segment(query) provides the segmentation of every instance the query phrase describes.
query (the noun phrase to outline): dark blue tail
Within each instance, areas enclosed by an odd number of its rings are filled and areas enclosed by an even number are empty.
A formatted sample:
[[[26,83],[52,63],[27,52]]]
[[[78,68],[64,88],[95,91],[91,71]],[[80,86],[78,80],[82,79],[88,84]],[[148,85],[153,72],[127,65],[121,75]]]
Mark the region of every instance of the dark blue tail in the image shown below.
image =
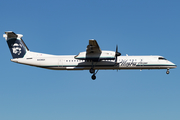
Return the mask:
[[[9,48],[12,55],[13,59],[16,58],[23,58],[26,54],[27,50],[28,52],[29,50],[21,38],[22,38],[23,35],[19,34],[15,34],[14,32],[4,32],[7,33],[2,36],[5,37],[6,40]]]

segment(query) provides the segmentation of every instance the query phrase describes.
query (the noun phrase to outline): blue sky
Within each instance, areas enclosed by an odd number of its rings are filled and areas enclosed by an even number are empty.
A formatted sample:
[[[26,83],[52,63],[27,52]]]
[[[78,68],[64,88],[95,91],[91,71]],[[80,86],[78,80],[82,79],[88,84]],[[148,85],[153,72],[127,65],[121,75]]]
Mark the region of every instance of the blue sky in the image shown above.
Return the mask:
[[[120,120],[157,120],[161,119],[166,120],[180,120],[180,81],[179,68],[170,70],[170,74],[166,75],[166,70],[145,70],[141,71],[137,70],[122,70],[118,71],[112,70],[103,70],[98,72],[96,81],[92,81],[89,71],[55,71],[17,64],[10,61],[11,55],[4,37],[0,41],[1,58],[0,97],[0,119],[3,120],[93,120]],[[145,0],[128,0],[124,1],[120,0],[68,0],[64,1],[60,0],[33,0],[29,1],[15,0],[1,1],[0,8],[1,19],[0,20],[0,33],[3,35],[5,31],[12,31],[24,35],[23,39],[31,51],[39,52],[58,55],[75,55],[82,51],[85,51],[89,39],[96,39],[102,50],[114,50],[117,43],[120,51],[123,55],[161,55],[179,66],[180,28],[180,18],[179,14],[180,10],[180,1],[176,0],[153,0],[149,1]]]

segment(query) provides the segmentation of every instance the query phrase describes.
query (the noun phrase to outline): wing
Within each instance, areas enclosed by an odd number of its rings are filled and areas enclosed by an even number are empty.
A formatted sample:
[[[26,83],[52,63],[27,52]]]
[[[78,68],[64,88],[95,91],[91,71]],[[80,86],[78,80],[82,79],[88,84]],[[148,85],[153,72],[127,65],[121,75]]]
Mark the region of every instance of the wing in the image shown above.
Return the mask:
[[[97,60],[95,61],[99,60],[100,56],[102,52],[96,40],[89,40],[89,44],[86,49],[86,52],[81,52],[76,56],[75,57],[76,59],[87,60]]]
[[[111,51],[102,51],[99,46],[96,40],[89,40],[89,45],[87,47],[85,52],[81,52],[73,58],[76,58],[74,59],[87,60],[99,61],[102,60],[114,60],[115,58],[115,52]]]
[[[100,54],[102,52],[96,40],[89,40],[89,44],[86,49],[86,53],[87,55],[90,54],[94,53],[95,54]]]

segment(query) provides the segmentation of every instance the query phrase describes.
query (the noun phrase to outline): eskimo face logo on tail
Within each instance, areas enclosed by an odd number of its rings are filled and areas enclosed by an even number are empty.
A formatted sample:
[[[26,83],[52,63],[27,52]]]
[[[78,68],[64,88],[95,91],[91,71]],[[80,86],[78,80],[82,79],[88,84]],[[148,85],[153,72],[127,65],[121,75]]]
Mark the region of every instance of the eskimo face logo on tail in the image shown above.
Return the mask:
[[[20,40],[13,38],[15,39],[9,39],[7,42],[10,50],[13,58],[23,58],[26,53],[26,49],[25,48]]]
[[[12,50],[14,51],[11,51],[15,54],[16,54],[20,55],[21,53],[22,45],[20,44],[14,43],[16,44],[12,45]]]

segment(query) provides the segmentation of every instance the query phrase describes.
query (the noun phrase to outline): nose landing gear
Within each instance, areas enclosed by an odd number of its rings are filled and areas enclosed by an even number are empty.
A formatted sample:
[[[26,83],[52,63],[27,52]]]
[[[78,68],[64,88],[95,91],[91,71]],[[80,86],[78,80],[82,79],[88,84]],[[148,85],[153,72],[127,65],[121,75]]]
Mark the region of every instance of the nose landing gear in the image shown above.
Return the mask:
[[[167,69],[166,74],[169,74],[170,73],[169,69]]]

